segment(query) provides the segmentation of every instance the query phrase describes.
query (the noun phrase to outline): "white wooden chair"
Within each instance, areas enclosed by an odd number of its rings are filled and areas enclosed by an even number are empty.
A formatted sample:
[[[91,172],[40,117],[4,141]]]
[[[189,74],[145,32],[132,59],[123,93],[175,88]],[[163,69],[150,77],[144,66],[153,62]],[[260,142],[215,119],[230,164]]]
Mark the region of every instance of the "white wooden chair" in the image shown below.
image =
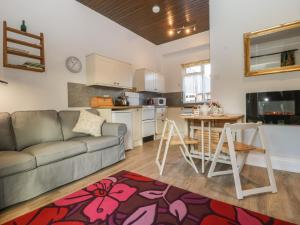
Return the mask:
[[[233,173],[236,191],[237,197],[238,199],[242,199],[247,196],[263,193],[269,192],[276,193],[277,191],[276,183],[273,172],[272,167],[269,150],[262,127],[262,125],[259,121],[259,123],[247,123],[225,124],[221,134],[220,138],[208,175],[208,177],[229,174]],[[268,186],[255,188],[246,190],[242,190],[242,188],[239,174],[242,170],[246,160],[249,152],[256,152],[264,154],[270,185]],[[232,170],[219,171],[214,172],[218,158],[222,152],[229,154],[232,167]],[[235,141],[238,136],[242,130],[249,130],[253,130],[252,136],[251,135],[247,144]],[[253,142],[258,132],[262,148],[260,148],[253,146]],[[237,153],[244,153],[241,164],[238,166],[237,159]]]
[[[188,149],[187,145],[195,145],[199,144],[199,141],[195,139],[189,138],[183,138],[179,131],[178,127],[176,125],[175,121],[166,119],[165,123],[164,124],[162,135],[159,146],[156,159],[156,163],[159,169],[160,176],[161,174],[162,176],[165,165],[167,156],[169,149],[170,146],[179,146],[179,148],[184,158],[192,167],[196,172],[197,173],[199,173],[197,168],[194,162]],[[165,141],[165,145],[162,160],[160,160],[163,146]]]

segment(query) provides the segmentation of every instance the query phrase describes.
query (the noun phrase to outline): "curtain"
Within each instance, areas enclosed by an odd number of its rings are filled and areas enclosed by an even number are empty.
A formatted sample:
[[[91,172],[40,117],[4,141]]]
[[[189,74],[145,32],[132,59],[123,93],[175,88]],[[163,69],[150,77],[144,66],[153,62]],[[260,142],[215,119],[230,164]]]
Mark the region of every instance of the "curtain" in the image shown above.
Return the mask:
[[[200,64],[196,65],[191,63],[189,64],[184,64],[189,66],[183,68],[183,83],[184,101],[189,103],[193,103],[200,102],[210,99],[211,83],[210,75],[211,71],[211,69],[210,64]]]

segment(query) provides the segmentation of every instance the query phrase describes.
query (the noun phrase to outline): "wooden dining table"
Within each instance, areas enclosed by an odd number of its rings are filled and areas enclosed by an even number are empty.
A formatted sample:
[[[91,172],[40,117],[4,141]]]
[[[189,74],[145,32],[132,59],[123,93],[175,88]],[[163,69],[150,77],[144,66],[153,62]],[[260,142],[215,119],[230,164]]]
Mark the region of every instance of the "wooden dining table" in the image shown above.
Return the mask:
[[[191,114],[181,114],[180,117],[185,120],[187,124],[188,132],[188,136],[191,137],[191,126],[195,127],[197,124],[201,133],[201,151],[204,152],[205,145],[204,134],[205,130],[209,131],[208,132],[208,153],[205,153],[205,156],[208,161],[212,160],[211,141],[211,132],[212,128],[216,130],[218,130],[217,129],[221,131],[225,123],[240,123],[244,122],[244,115],[240,114],[235,114],[213,115],[199,115],[193,114],[189,113]],[[193,158],[198,158],[202,159],[202,154],[195,152],[192,148],[191,153]],[[240,135],[238,139],[242,138],[240,133]],[[224,163],[226,163],[226,160],[224,160]],[[202,169],[202,172],[204,172],[204,169]]]

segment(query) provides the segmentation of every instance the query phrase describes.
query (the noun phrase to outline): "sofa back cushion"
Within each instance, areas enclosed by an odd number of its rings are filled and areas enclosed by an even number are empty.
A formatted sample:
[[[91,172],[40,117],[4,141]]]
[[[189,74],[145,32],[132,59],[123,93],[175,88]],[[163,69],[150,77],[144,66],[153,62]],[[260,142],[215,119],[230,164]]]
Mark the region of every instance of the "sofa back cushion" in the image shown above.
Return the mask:
[[[60,111],[59,114],[60,119],[61,123],[64,140],[68,140],[73,138],[80,137],[88,136],[87,134],[74,132],[72,131],[76,124],[78,120],[80,113],[80,111]],[[86,110],[96,115],[99,115],[98,111],[94,109],[89,109],[91,110]]]
[[[11,118],[9,113],[0,113],[0,151],[7,150],[11,151],[16,149],[13,131],[12,129]]]
[[[47,110],[43,111],[32,111],[16,112],[11,115],[13,127],[16,139],[17,150],[21,150],[27,147],[45,142],[56,141],[62,141],[63,139],[61,128],[57,112],[53,110]]]

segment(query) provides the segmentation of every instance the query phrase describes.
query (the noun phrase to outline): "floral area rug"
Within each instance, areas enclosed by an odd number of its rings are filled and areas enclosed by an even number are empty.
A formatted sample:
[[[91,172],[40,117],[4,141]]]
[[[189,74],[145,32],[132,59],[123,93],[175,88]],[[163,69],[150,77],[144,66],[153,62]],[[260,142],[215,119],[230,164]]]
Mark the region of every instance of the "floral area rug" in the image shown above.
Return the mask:
[[[189,225],[287,225],[292,223],[285,222],[253,212],[202,196],[131,172],[123,171],[109,177],[65,197],[53,203],[22,216],[4,225],[96,225],[149,225],[153,224],[158,225],[172,225],[176,224]]]

